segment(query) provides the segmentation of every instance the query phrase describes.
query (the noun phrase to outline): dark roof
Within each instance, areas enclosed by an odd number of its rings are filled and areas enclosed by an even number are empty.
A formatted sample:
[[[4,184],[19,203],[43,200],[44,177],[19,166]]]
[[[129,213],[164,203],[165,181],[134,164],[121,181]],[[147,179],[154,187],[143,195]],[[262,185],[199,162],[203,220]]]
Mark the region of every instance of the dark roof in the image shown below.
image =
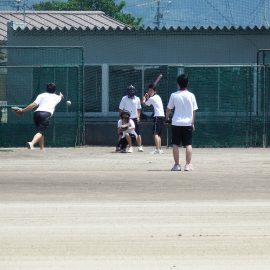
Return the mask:
[[[25,26],[30,30],[34,29],[37,30],[41,29],[45,30],[49,29],[52,30],[56,29],[60,30],[65,29],[114,29],[123,29],[127,26],[120,22],[115,20],[110,17],[106,16],[104,12],[98,11],[24,11],[26,12],[18,11],[0,11],[0,40],[7,40],[7,22],[13,22],[13,28],[16,29],[17,27],[24,28]]]
[[[89,27],[83,28],[82,27],[76,28],[72,27],[68,28],[68,31],[81,31],[85,32],[89,31],[89,34],[104,34],[102,33],[112,34],[116,33],[121,34],[121,33],[125,35],[128,34],[134,35],[135,34],[139,35],[140,34],[152,35],[173,34],[206,34],[210,33],[215,34],[261,34],[269,34],[270,28],[262,26],[263,27],[229,27],[231,28],[225,27],[190,27],[192,28],[187,27],[181,28],[182,27],[173,28],[175,27],[166,28],[164,27],[160,29],[158,28],[139,28],[141,29],[130,28],[125,26],[126,27],[110,27],[104,28],[106,27],[96,28],[98,27],[90,28]],[[61,28],[57,27],[44,29],[45,28],[30,28],[29,29],[27,25],[25,28],[18,28],[18,30],[16,31],[32,33],[44,32],[44,30],[51,31],[57,31],[60,35],[60,33],[65,31],[65,28]]]

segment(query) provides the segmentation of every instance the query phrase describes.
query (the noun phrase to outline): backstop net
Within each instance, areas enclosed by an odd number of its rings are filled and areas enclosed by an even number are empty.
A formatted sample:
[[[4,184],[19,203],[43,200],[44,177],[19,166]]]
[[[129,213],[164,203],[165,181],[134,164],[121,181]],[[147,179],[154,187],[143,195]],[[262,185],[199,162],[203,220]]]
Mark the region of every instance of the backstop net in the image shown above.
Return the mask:
[[[126,89],[128,85],[132,84],[136,87],[138,96],[141,97],[147,90],[148,84],[153,83],[159,74],[163,74],[163,78],[158,85],[157,90],[163,101],[164,109],[167,106],[171,93],[177,91],[176,79],[178,75],[184,72],[189,75],[189,90],[195,94],[199,109],[196,114],[196,132],[194,135],[194,146],[205,147],[219,147],[268,146],[269,142],[269,68],[264,65],[253,65],[215,66],[167,65],[109,65],[108,67],[96,66],[88,66],[85,70],[85,106],[87,118],[92,119],[100,120],[104,119],[104,114],[108,118],[118,117],[118,109],[121,98],[126,94]],[[151,121],[153,108],[147,107],[143,107],[143,114],[142,121]],[[109,91],[104,90],[104,81]],[[171,138],[166,138],[169,143]],[[106,74],[108,78],[104,80]]]
[[[269,56],[268,52],[260,53],[257,65],[181,65],[175,64],[153,65],[116,65],[111,64],[95,65],[83,65],[83,49],[79,47],[0,47],[0,54],[1,61],[0,70],[0,147],[7,147],[23,146],[25,142],[30,140],[35,132],[31,112],[19,117],[11,110],[10,106],[24,106],[34,101],[37,95],[45,91],[46,83],[55,82],[57,86],[57,92],[62,91],[66,100],[57,106],[56,111],[46,135],[46,145],[66,147],[85,144],[85,120],[98,122],[111,121],[114,127],[119,115],[119,104],[122,98],[126,93],[126,88],[131,84],[137,88],[137,96],[142,97],[147,90],[148,85],[154,81],[161,73],[163,77],[158,85],[157,90],[163,101],[164,109],[167,106],[171,93],[177,91],[176,77],[185,71],[189,76],[189,90],[195,94],[199,108],[196,114],[196,132],[194,136],[194,146],[201,147],[219,147],[268,146],[270,137],[269,114],[270,98],[269,94],[270,74],[268,63]],[[153,111],[152,107],[143,107],[142,122],[147,123],[152,121]],[[170,145],[170,128],[164,138]],[[73,106],[67,107],[65,101],[70,99]],[[93,124],[90,137],[95,131]],[[110,132],[115,135],[115,128]]]
[[[5,47],[0,49],[5,51],[7,59],[4,65],[0,66],[0,117],[1,121],[0,132],[0,147],[10,147],[23,146],[25,142],[31,140],[36,131],[33,122],[33,112],[26,113],[21,116],[17,116],[11,108],[13,106],[24,107],[34,101],[38,94],[45,92],[47,83],[54,82],[57,87],[56,93],[62,92],[65,98],[57,107],[48,129],[45,135],[45,142],[47,146],[57,146],[68,147],[84,144],[84,129],[83,106],[83,71],[82,52],[81,48],[45,47]],[[67,100],[72,102],[71,106],[66,105]]]

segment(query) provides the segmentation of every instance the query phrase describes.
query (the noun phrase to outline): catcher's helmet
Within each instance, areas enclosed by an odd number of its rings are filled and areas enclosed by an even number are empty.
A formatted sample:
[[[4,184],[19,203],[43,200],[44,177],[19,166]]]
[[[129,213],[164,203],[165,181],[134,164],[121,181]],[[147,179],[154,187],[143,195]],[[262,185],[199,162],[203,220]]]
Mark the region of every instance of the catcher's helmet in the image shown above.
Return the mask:
[[[133,98],[134,97],[136,92],[136,89],[133,85],[129,85],[131,86],[128,86],[127,90],[127,94],[129,98]]]

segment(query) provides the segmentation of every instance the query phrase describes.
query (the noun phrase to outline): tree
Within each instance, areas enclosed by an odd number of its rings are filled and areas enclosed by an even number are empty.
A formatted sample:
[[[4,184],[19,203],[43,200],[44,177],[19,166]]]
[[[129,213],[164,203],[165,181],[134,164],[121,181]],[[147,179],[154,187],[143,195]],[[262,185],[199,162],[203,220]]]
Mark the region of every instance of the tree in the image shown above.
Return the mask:
[[[107,15],[123,23],[136,28],[140,27],[142,22],[142,18],[137,18],[129,14],[122,11],[126,4],[123,0],[118,4],[115,3],[114,0],[68,0],[67,2],[53,1],[41,2],[32,6],[36,10],[47,10],[70,11],[103,11]]]

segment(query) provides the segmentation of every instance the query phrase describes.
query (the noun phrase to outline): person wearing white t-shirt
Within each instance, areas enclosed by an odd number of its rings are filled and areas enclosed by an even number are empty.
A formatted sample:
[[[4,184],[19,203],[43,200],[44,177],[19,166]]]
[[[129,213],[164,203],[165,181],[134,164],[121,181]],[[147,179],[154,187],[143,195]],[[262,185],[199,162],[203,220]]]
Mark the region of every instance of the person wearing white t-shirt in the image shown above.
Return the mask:
[[[119,137],[117,146],[116,147],[116,152],[127,153],[132,153],[133,149],[132,145],[136,142],[137,135],[135,131],[135,125],[134,121],[130,118],[130,113],[127,111],[122,111],[120,114],[120,119],[119,119],[117,124],[118,132],[118,137]]]
[[[127,95],[123,97],[122,97],[121,101],[119,105],[119,109],[120,113],[125,110],[130,112],[130,119],[134,120],[135,126],[135,132],[137,133],[137,137],[136,142],[137,140],[138,150],[139,152],[143,152],[142,141],[142,139],[140,133],[140,124],[141,106],[141,102],[139,97],[135,96],[136,90],[136,88],[132,85],[130,85],[127,89]]]
[[[195,129],[194,123],[195,121],[195,112],[198,108],[195,96],[193,93],[189,92],[187,88],[188,84],[188,77],[186,74],[178,75],[177,82],[179,89],[178,91],[171,94],[167,107],[166,114],[166,121],[169,121],[170,114],[172,109],[174,109],[174,112],[172,120],[172,133],[173,155],[175,164],[171,170],[174,171],[181,171],[181,167],[179,163],[179,146],[182,144],[186,149],[186,164],[183,171],[189,171],[193,168],[191,167],[192,149],[192,136]]]
[[[26,145],[29,149],[34,149],[35,144],[39,144],[41,150],[44,150],[44,134],[49,125],[49,122],[54,113],[55,109],[57,105],[63,98],[61,91],[59,95],[55,94],[56,89],[56,85],[53,83],[48,83],[47,86],[47,92],[42,94],[38,95],[34,102],[33,102],[26,107],[22,109],[17,110],[16,113],[21,114],[32,110],[37,107],[34,113],[34,122],[37,129],[37,133],[34,136],[31,142],[27,142]]]
[[[156,149],[152,152],[152,154],[161,154],[164,152],[161,148],[161,138],[162,130],[164,125],[164,121],[165,117],[163,105],[161,97],[156,93],[156,87],[152,84],[151,83],[148,87],[148,92],[143,96],[142,100],[142,104],[144,104],[148,106],[153,106],[154,110],[154,119],[153,132],[153,136]]]

